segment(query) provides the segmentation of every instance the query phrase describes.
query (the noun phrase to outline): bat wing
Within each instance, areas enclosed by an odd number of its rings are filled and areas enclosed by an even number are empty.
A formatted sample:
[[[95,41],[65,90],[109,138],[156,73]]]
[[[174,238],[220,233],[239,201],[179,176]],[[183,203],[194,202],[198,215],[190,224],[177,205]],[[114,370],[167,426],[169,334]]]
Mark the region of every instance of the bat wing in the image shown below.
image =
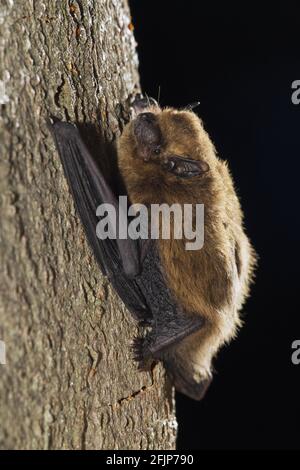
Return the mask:
[[[137,319],[145,319],[149,311],[145,298],[134,278],[139,274],[141,267],[140,249],[138,240],[126,239],[103,239],[97,238],[96,227],[99,220],[96,214],[97,207],[103,203],[110,204],[115,208],[117,221],[118,220],[120,208],[116,197],[106,181],[81,138],[78,129],[72,124],[58,121],[48,125],[54,138],[73,197],[88,240],[98,263],[104,274],[108,276],[118,294]]]

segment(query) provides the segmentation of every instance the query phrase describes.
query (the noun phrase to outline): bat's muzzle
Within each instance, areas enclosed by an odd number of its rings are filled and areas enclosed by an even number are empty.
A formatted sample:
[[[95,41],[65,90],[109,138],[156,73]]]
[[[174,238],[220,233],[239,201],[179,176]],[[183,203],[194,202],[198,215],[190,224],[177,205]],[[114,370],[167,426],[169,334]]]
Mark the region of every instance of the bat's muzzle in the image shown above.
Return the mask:
[[[158,122],[157,117],[154,113],[148,112],[140,113],[134,121],[133,126],[133,131],[138,147],[139,153],[144,160],[147,161],[151,159],[157,159],[158,155],[155,150],[161,146],[162,140],[162,134]]]

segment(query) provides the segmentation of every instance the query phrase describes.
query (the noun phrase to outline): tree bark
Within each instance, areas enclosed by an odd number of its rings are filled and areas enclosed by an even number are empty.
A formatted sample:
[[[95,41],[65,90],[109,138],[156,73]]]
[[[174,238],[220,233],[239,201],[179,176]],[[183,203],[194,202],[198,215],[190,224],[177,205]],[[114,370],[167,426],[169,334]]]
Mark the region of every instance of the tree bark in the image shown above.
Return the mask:
[[[0,365],[0,448],[5,449],[174,449],[176,430],[173,391],[160,364],[151,373],[139,372],[131,358],[130,343],[138,328],[129,313],[98,268],[87,243],[70,195],[59,158],[46,126],[46,117],[50,115],[81,123],[91,123],[107,143],[113,142],[120,131],[128,112],[126,105],[129,96],[138,90],[137,57],[127,0],[35,1],[1,0],[0,25],[1,183],[1,265],[2,269],[1,296],[0,339],[6,344],[6,365]]]

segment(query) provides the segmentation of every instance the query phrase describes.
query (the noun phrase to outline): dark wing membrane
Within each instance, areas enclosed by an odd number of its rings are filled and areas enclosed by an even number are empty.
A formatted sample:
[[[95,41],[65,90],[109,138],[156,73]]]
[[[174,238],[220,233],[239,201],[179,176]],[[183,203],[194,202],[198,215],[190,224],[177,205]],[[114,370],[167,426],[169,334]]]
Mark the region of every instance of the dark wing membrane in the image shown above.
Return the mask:
[[[83,142],[76,127],[70,123],[56,122],[49,126],[55,139],[66,177],[74,198],[76,207],[85,230],[86,235],[96,258],[104,274],[108,276],[117,292],[130,310],[137,316],[148,310],[145,299],[134,279],[141,269],[138,242],[130,239],[122,240],[109,238],[102,240],[97,237],[96,227],[99,220],[96,214],[97,207],[103,203],[111,203],[115,208],[118,221],[119,206],[117,200]]]

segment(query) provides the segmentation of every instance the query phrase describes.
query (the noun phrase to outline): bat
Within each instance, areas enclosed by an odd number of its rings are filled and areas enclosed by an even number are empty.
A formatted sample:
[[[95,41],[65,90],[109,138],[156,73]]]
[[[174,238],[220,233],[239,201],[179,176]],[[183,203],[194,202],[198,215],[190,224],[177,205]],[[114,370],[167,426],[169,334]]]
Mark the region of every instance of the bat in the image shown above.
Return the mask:
[[[73,124],[52,120],[50,126],[76,206],[89,242],[102,271],[106,275],[134,318],[145,327],[145,335],[133,339],[133,355],[140,368],[146,370],[155,362],[162,361],[176,389],[180,392],[196,400],[202,399],[213,377],[213,360],[220,348],[234,338],[241,324],[240,311],[248,295],[256,263],[256,254],[243,228],[243,214],[227,164],[219,158],[200,118],[192,111],[193,105],[183,109],[161,108],[154,99],[137,95],[132,106],[132,118],[126,125],[117,143],[118,170],[130,202],[150,209],[153,205],[176,204],[180,206],[202,204],[204,208],[204,243],[200,250],[186,250],[187,237],[176,238],[172,229],[169,238],[121,238],[116,231],[115,238],[100,239],[95,230],[99,220],[96,210],[100,204],[111,204],[117,216],[132,220],[119,204],[119,190],[108,183],[83,141],[78,130]],[[195,215],[193,211],[190,223],[195,227]]]

